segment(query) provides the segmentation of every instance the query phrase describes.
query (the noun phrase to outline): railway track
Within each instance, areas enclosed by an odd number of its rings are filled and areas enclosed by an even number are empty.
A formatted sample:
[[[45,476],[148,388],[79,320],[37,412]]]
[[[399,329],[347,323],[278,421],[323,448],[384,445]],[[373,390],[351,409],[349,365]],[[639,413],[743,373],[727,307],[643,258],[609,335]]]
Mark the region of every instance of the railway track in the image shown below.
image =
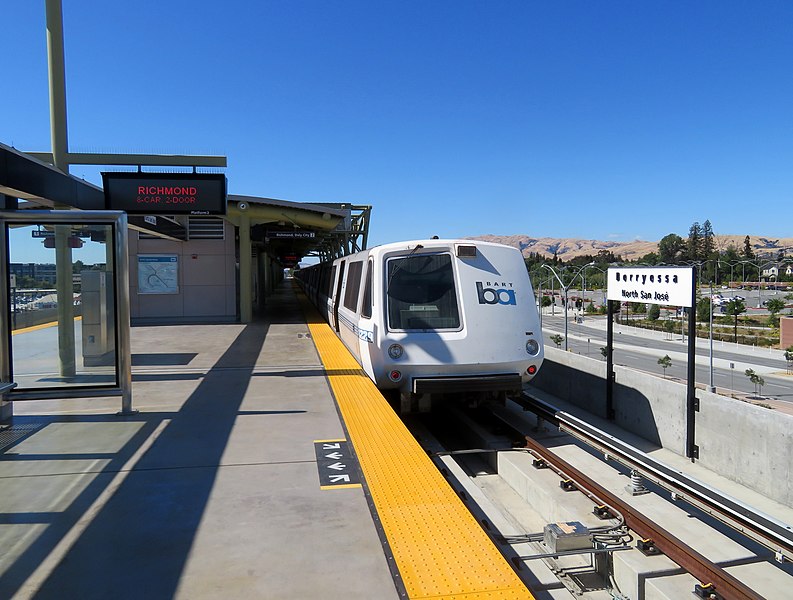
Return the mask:
[[[517,402],[523,408],[596,449],[608,459],[618,462],[670,492],[674,499],[683,499],[754,540],[773,550],[778,560],[785,560],[791,555],[790,528],[738,502],[726,497],[679,472],[658,463],[640,451],[535,398],[525,396]],[[760,599],[764,598],[740,580],[608,490],[586,474],[541,444],[524,430],[515,429],[514,433],[525,440],[525,448],[519,449],[533,456],[535,468],[550,467],[564,482],[585,494],[599,507],[622,522],[638,538],[637,547],[648,554],[662,553],[699,581],[694,590],[695,596],[712,599]],[[518,566],[536,558],[556,558],[564,553],[553,552],[524,556],[512,549],[510,559]],[[502,452],[510,449],[477,449],[457,451],[440,451],[436,448],[436,456]],[[624,544],[601,548],[596,546],[590,554],[607,553],[629,549]],[[503,426],[514,428],[514,422],[502,420]],[[542,538],[535,535],[530,541],[536,541]]]
[[[790,525],[783,523],[696,480],[653,459],[645,453],[561,410],[525,392],[519,399],[515,400],[517,404],[599,451],[609,458],[622,464],[671,493],[675,499],[686,501],[774,552],[776,560],[780,562],[793,562],[793,530]]]

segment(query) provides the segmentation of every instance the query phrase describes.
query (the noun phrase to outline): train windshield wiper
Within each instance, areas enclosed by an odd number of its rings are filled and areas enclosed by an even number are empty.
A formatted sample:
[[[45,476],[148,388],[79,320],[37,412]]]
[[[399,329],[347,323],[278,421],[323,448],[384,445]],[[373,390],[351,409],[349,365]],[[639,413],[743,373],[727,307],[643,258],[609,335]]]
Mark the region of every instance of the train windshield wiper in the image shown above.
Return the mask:
[[[400,262],[396,264],[395,268],[389,276],[386,288],[386,295],[390,295],[390,291],[391,283],[396,273],[400,271],[405,261],[417,251],[424,248],[422,244],[417,244],[408,254],[401,258]]]

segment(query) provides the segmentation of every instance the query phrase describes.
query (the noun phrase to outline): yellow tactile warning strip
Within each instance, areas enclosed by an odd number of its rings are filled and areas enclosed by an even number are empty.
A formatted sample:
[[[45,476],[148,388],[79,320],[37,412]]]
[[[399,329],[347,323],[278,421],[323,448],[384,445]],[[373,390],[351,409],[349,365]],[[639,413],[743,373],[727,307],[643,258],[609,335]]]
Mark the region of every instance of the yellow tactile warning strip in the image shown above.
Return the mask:
[[[413,600],[427,598],[502,599],[533,599],[511,567],[414,439],[377,389],[342,343],[300,294],[312,336],[325,368],[377,512],[409,597]]]

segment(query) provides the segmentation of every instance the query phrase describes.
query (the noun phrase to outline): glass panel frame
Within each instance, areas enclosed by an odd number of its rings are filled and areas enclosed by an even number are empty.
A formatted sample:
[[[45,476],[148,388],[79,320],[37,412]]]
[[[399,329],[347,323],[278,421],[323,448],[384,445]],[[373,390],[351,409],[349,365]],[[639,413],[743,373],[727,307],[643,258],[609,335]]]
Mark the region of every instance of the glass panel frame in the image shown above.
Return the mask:
[[[106,227],[106,243],[111,250],[107,252],[108,258],[112,257],[113,265],[112,276],[104,284],[110,287],[106,300],[114,303],[115,311],[111,329],[115,330],[113,344],[106,347],[112,348],[113,377],[106,383],[86,385],[84,381],[73,381],[70,385],[19,386],[8,394],[9,400],[22,400],[79,397],[122,396],[122,414],[133,414],[132,405],[130,336],[128,231],[126,214],[119,211],[43,211],[35,210],[15,211],[0,211],[0,313],[5,317],[0,324],[0,381],[13,381],[14,372],[12,332],[12,299],[10,295],[10,269],[9,228],[33,225],[43,225],[48,230],[72,231],[92,226]],[[66,293],[71,286],[65,285]],[[59,352],[63,344],[59,341]],[[68,274],[71,278],[71,264]]]

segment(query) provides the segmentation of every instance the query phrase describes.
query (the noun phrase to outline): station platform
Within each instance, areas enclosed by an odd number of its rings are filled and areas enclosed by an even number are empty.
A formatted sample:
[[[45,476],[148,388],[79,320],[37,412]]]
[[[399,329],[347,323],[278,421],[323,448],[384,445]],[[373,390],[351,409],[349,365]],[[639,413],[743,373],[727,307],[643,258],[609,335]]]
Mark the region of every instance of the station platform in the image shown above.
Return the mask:
[[[286,282],[269,300],[267,319],[250,324],[137,327],[132,330],[134,416],[118,416],[119,398],[16,402],[11,426],[0,431],[0,598],[345,598],[532,598],[521,582],[384,401],[369,402],[378,393],[337,339]]]

